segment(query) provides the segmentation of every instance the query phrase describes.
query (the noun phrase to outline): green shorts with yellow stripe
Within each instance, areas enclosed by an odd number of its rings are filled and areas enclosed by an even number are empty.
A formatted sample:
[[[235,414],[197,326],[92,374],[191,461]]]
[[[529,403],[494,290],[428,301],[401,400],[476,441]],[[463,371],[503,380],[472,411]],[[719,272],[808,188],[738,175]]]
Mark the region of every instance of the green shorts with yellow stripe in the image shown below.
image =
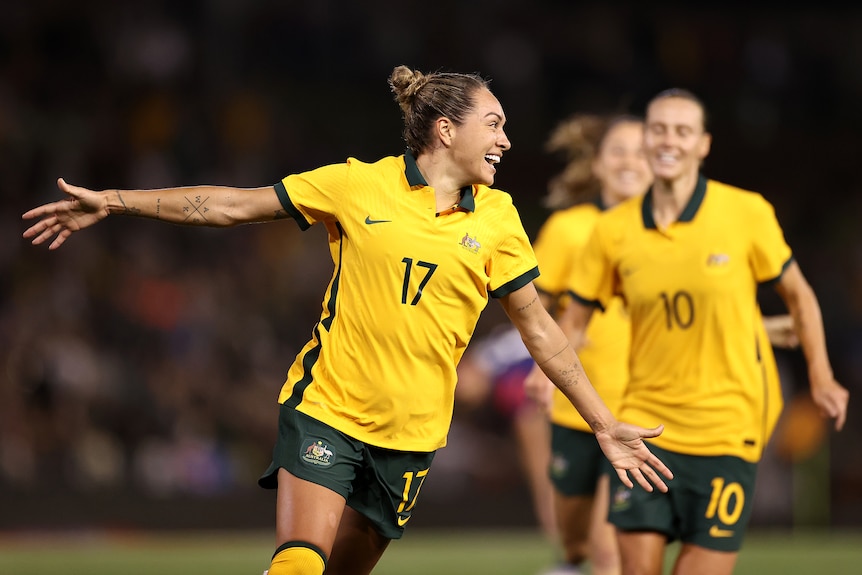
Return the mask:
[[[269,489],[276,489],[278,468],[283,468],[296,477],[321,485],[343,496],[349,506],[369,519],[379,532],[387,538],[396,539],[401,537],[415,507],[419,493],[429,471],[435,452],[408,452],[379,448],[357,440],[315,419],[282,404],[280,408],[278,437],[273,452],[273,461],[258,482],[260,486]]]
[[[671,541],[677,540],[717,551],[739,551],[751,515],[756,475],[756,464],[731,456],[695,456],[671,452],[649,444],[649,449],[672,470],[675,479],[665,480],[669,489],[668,493],[648,492],[636,484],[633,489],[626,488],[615,473],[611,474],[609,521],[622,531],[649,531],[662,533]]]

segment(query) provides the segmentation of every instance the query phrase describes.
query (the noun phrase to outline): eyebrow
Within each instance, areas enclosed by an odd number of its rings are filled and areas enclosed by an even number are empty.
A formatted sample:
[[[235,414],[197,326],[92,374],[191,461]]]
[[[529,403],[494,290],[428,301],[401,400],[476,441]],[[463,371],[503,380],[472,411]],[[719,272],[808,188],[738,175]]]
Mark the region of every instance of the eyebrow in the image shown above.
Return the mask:
[[[487,118],[490,116],[496,117],[498,119],[502,121],[505,119],[504,116],[501,115],[496,112],[487,112],[484,117]]]

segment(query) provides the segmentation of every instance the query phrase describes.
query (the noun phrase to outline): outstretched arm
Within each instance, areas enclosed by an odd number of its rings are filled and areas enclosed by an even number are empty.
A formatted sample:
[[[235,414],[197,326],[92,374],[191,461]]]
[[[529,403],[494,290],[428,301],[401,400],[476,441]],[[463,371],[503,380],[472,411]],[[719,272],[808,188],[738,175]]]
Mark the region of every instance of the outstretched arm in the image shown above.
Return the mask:
[[[835,429],[841,431],[845,422],[849,397],[849,391],[835,380],[827,352],[823,323],[819,303],[811,287],[803,275],[795,260],[787,269],[776,285],[776,290],[785,302],[792,317],[807,363],[812,398],[825,416],[835,419]]]
[[[23,219],[39,219],[22,234],[36,246],[54,238],[48,249],[57,249],[74,232],[87,228],[112,214],[146,217],[178,224],[220,227],[256,222],[270,221],[287,217],[272,186],[245,189],[219,186],[199,186],[144,190],[112,190],[96,191],[68,184],[61,177],[57,183],[65,198],[30,210],[22,215]]]
[[[629,473],[646,491],[653,491],[653,485],[666,492],[668,488],[658,473],[671,480],[673,474],[644,444],[643,439],[659,436],[663,429],[662,425],[650,430],[617,421],[588,379],[574,349],[561,329],[541,304],[532,282],[499,300],[507,314],[518,329],[527,348],[538,365],[547,376],[568,398],[592,428],[603,451],[615,469],[622,482],[629,487],[633,486]]]

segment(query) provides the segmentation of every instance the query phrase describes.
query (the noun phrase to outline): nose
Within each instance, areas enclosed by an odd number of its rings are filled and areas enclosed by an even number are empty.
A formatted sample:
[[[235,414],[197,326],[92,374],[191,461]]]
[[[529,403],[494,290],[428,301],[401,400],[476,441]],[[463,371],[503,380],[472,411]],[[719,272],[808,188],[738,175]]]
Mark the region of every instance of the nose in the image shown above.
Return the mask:
[[[500,150],[506,151],[511,149],[511,143],[506,134],[502,129],[500,132],[500,136],[498,139],[497,145],[502,149]]]

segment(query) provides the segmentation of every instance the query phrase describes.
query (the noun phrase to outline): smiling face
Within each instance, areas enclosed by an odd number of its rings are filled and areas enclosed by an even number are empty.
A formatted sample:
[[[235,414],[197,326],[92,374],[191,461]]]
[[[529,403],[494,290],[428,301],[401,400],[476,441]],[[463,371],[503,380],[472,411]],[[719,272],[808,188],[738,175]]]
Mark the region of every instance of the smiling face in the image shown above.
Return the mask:
[[[638,121],[620,121],[612,126],[604,136],[597,154],[592,164],[592,171],[601,184],[602,200],[607,206],[611,206],[631,197],[645,193],[652,181],[652,174],[644,150],[644,125]]]
[[[665,97],[652,102],[647,110],[644,144],[647,157],[655,178],[669,181],[696,175],[703,160],[709,153],[711,139],[704,126],[704,111],[698,103],[683,97]]]
[[[505,118],[501,105],[495,96],[487,89],[479,89],[474,96],[474,105],[461,125],[451,127],[452,133],[450,152],[452,156],[454,170],[458,172],[456,179],[467,185],[477,184],[492,185],[496,171],[496,164],[501,161],[502,153],[512,147],[503,129]]]

